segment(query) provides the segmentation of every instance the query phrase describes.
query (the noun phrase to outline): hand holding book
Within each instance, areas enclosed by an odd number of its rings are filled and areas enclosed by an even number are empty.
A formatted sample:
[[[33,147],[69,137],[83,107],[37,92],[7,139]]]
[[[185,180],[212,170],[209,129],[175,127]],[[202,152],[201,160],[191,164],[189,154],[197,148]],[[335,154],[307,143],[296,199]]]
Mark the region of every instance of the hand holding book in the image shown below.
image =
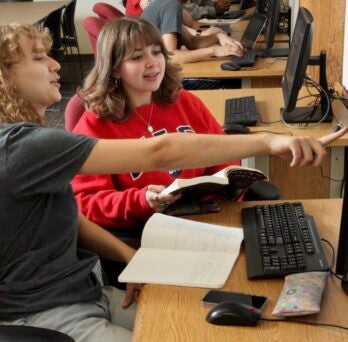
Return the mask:
[[[220,194],[234,201],[251,186],[254,182],[267,179],[267,176],[259,170],[240,166],[231,165],[213,175],[202,176],[189,179],[177,179],[170,185],[161,192],[164,194],[175,194],[180,192],[183,197],[187,197],[191,199],[199,198],[208,194]]]

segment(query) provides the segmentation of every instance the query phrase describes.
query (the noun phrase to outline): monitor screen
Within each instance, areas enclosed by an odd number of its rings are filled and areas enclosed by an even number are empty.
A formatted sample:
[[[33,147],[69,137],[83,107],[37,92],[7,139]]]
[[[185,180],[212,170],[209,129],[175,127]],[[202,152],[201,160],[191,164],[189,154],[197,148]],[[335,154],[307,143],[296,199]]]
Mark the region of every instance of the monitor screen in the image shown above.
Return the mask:
[[[258,13],[262,14],[266,14],[267,2],[267,0],[256,0],[256,7],[255,11]]]
[[[298,14],[292,39],[287,63],[282,82],[282,87],[285,106],[285,114],[289,114],[295,109],[297,100],[298,94],[303,84],[306,70],[310,55],[312,40],[313,22],[313,18],[311,14],[307,9],[300,7]],[[286,115],[288,120],[290,115]]]
[[[348,188],[347,184],[348,176],[348,169],[347,146],[346,151],[344,179],[346,180],[343,196],[343,200],[341,217],[339,238],[338,245],[336,264],[336,274],[343,276],[342,286],[348,293]]]
[[[255,0],[241,0],[240,3],[240,10],[242,10],[250,8],[254,6],[255,6]]]
[[[251,50],[255,44],[264,26],[266,21],[266,17],[263,15],[256,13],[254,13],[250,18],[247,28],[246,28],[240,41],[244,48]]]
[[[266,49],[269,49],[273,47],[274,43],[275,36],[278,30],[278,26],[279,18],[281,3],[282,0],[268,0],[267,3],[267,14],[266,12],[267,21],[265,27],[264,33],[266,46]]]

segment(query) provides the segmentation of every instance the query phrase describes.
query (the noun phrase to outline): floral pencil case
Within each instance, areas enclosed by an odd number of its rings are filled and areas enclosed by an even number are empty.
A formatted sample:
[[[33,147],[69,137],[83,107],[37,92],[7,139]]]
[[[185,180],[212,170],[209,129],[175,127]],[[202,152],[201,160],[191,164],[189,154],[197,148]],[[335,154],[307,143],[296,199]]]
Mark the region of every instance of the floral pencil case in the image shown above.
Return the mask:
[[[325,287],[329,272],[307,272],[303,273],[292,274],[285,277],[285,282],[281,294],[273,311],[272,315],[281,317],[306,315],[320,312],[320,306],[322,294]]]

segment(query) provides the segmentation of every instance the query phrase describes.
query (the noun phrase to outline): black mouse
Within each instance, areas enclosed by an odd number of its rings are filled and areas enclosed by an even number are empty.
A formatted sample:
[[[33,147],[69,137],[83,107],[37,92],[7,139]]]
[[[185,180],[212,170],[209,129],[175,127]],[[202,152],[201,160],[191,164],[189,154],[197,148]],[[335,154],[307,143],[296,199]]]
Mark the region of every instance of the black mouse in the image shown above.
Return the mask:
[[[224,131],[228,134],[246,134],[250,132],[250,129],[246,126],[238,124],[230,123],[229,123],[224,126]]]
[[[261,318],[261,310],[249,305],[241,303],[229,301],[227,302],[223,302],[219,304],[210,310],[206,317],[206,319],[209,323],[217,325],[224,325],[247,326],[255,326]]]
[[[235,71],[237,71],[241,69],[241,67],[237,64],[230,62],[224,62],[226,63],[222,63],[221,66],[220,66],[222,70]]]

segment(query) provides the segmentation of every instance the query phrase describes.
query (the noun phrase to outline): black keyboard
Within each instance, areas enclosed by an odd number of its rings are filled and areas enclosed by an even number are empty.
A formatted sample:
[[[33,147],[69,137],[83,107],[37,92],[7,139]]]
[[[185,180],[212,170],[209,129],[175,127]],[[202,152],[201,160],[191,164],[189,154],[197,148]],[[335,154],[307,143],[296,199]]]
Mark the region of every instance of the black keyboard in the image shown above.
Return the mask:
[[[301,202],[294,203],[283,203],[271,205],[259,205],[252,207],[242,209],[242,219],[244,230],[244,240],[247,263],[247,270],[248,278],[265,278],[282,277],[288,274],[313,271],[329,271],[329,265],[324,254],[317,228],[313,218],[305,213]]]
[[[231,62],[235,64],[237,64],[242,67],[251,66],[253,66],[255,62],[256,58],[256,54],[255,51],[251,50],[246,50],[244,55],[242,57],[234,56],[231,57]]]
[[[232,10],[228,12],[226,12],[222,15],[218,16],[219,19],[235,19],[239,18],[245,14],[245,10]]]
[[[225,122],[224,124],[225,130],[228,129],[228,124],[240,124],[246,126],[252,126],[256,125],[257,121],[257,116],[256,105],[254,96],[249,96],[245,97],[226,99],[225,104]]]

